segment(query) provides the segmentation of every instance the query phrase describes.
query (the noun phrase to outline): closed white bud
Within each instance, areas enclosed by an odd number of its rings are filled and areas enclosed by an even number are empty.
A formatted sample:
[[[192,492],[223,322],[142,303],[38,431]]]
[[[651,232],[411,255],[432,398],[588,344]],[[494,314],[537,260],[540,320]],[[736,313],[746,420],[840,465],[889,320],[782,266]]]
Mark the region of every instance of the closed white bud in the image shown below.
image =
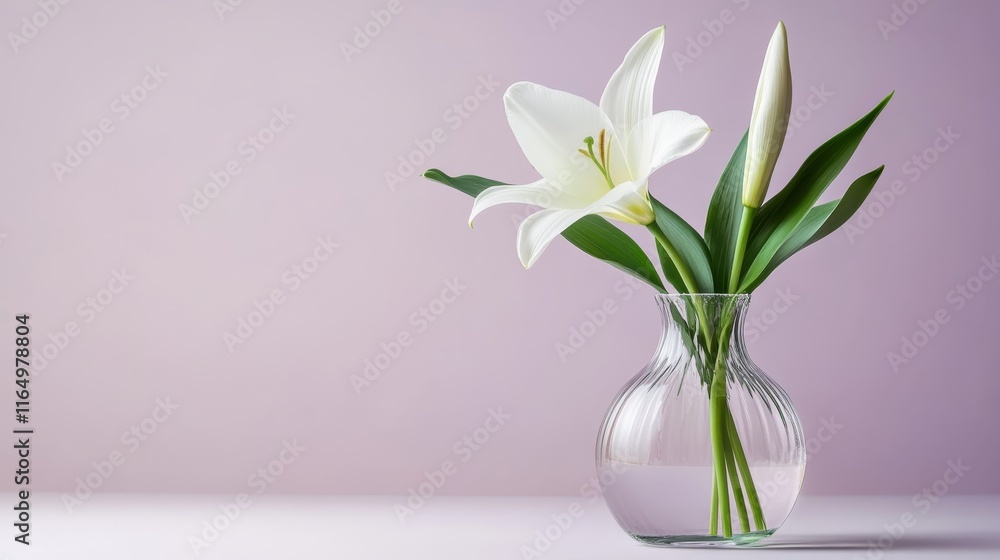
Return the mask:
[[[750,208],[759,208],[763,202],[786,134],[791,109],[792,87],[785,25],[779,21],[768,46],[758,84],[750,122],[743,179],[743,205]]]

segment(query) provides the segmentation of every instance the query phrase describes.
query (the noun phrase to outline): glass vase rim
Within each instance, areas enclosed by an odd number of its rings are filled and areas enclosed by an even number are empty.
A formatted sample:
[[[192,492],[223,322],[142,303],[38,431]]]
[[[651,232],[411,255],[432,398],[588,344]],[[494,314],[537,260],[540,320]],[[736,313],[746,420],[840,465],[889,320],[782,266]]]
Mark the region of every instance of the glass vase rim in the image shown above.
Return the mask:
[[[748,304],[751,299],[751,294],[747,293],[740,293],[736,294],[728,293],[655,293],[654,298],[658,301],[688,302],[697,298],[722,301],[733,299],[739,304]]]

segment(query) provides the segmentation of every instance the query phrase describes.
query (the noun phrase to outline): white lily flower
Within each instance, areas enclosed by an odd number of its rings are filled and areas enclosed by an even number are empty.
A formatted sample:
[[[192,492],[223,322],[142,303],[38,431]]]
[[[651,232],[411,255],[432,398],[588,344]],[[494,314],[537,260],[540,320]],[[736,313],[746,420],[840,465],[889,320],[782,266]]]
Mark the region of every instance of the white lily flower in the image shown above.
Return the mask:
[[[743,205],[749,208],[759,208],[763,202],[786,134],[790,116],[792,95],[792,85],[785,25],[779,21],[768,46],[758,84],[749,129],[744,174]]]
[[[701,118],[681,111],[652,112],[653,88],[662,54],[664,29],[660,27],[645,34],[628,52],[622,64],[612,76],[598,105],[575,95],[526,82],[515,83],[505,92],[504,101],[509,124],[524,154],[543,178],[530,184],[497,186],[486,189],[476,198],[469,223],[484,209],[501,203],[523,203],[545,208],[526,218],[518,230],[517,244],[520,260],[526,268],[531,267],[552,240],[579,219],[594,214],[630,223],[645,225],[655,221],[646,185],[649,176],[658,168],[701,147],[711,131]]]

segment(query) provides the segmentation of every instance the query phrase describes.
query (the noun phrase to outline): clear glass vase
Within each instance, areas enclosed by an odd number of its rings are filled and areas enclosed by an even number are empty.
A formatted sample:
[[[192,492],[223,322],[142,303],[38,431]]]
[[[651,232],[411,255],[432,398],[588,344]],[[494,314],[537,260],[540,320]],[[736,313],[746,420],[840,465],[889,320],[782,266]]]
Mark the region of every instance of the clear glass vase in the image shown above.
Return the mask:
[[[749,359],[743,338],[743,325],[750,301],[750,295],[711,294],[675,295],[660,294],[655,297],[664,323],[661,338],[653,358],[618,394],[605,417],[597,442],[597,466],[607,505],[622,528],[635,539],[652,545],[696,545],[749,544],[771,535],[786,520],[800,491],[807,455],[801,425],[787,394]]]

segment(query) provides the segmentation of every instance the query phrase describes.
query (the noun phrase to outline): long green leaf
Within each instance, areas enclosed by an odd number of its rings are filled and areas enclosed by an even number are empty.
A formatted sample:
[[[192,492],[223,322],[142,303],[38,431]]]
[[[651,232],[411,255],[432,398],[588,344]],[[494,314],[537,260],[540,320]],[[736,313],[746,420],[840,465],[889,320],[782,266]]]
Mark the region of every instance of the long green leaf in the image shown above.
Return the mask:
[[[851,184],[844,196],[840,199],[833,212],[830,216],[802,247],[803,248],[817,242],[842,226],[855,214],[870,194],[885,168],[883,165],[860,177]]]
[[[650,198],[656,220],[655,224],[675,249],[681,262],[690,272],[695,285],[694,290],[700,293],[711,293],[713,289],[713,278],[708,249],[701,235],[682,218],[654,198]],[[668,257],[670,267],[664,266],[664,273],[678,291],[689,291],[685,285],[679,272]],[[665,255],[661,255],[661,261]]]
[[[869,113],[822,145],[809,156],[786,186],[770,200],[762,206],[755,219],[751,231],[745,261],[751,263],[742,276],[741,285],[752,285],[756,279],[752,273],[760,274],[789,237],[804,219],[817,200],[845,166],[871,125],[892,97],[892,92]]]
[[[797,252],[827,236],[848,221],[861,206],[870,194],[883,171],[885,166],[880,167],[862,176],[853,182],[842,198],[812,208],[807,215],[762,270],[758,272],[752,268],[748,273],[747,278],[754,277],[753,281],[741,287],[741,291],[749,292],[755,289],[782,263]]]
[[[449,186],[474,198],[478,196],[485,188],[506,184],[501,182],[477,176],[469,175],[454,177],[449,176],[438,169],[429,169],[423,175],[423,177]]]
[[[715,281],[715,292],[724,293],[728,291],[728,281],[732,268],[742,212],[742,184],[746,152],[747,134],[745,133],[722,174],[711,199],[708,210],[705,228],[705,241],[710,253],[712,270]]]
[[[658,256],[664,276],[669,284],[673,286],[678,293],[688,293],[688,290],[679,272],[673,263],[666,251],[661,244],[657,241],[656,246]]]
[[[647,255],[632,238],[600,216],[586,216],[565,230],[562,235],[571,243],[588,254],[642,280],[662,292],[666,290],[654,266]],[[494,180],[470,175],[451,177],[435,168],[424,172],[424,177],[454,188],[470,196],[475,197],[486,188],[505,184]]]
[[[648,256],[632,238],[600,216],[590,215],[579,220],[563,232],[562,236],[578,248],[590,255],[649,284],[661,292],[667,292],[660,277]]]

